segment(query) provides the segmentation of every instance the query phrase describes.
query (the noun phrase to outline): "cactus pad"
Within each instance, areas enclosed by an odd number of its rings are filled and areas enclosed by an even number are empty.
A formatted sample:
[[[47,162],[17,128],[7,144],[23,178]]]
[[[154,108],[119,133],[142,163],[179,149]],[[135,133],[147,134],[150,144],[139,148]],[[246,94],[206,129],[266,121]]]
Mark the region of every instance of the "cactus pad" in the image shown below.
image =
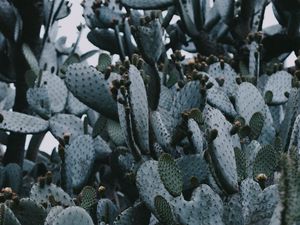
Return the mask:
[[[8,111],[1,111],[0,114],[2,114],[3,118],[3,120],[0,124],[0,129],[8,131],[13,131],[11,132],[30,134],[40,133],[48,130],[49,125],[48,121],[46,121],[37,117],[32,116],[16,112]]]
[[[74,139],[72,143],[65,150],[65,159],[67,175],[72,178],[72,186],[77,189],[82,187],[88,179],[91,174],[94,163],[96,156],[95,150],[93,146],[93,140],[90,135],[82,135]]]
[[[292,75],[285,71],[279,71],[270,76],[265,86],[264,90],[264,94],[268,92],[272,92],[273,94],[272,100],[271,100],[270,104],[276,105],[281,104],[283,104],[287,102],[292,88]]]
[[[59,214],[58,214],[56,219],[53,223],[53,225],[94,225],[92,218],[89,215],[83,208],[75,206],[73,206],[65,209]]]
[[[117,119],[117,107],[116,103],[113,99],[109,89],[110,82],[115,79],[119,79],[117,75],[113,73],[111,74],[109,79],[105,81],[104,75],[93,67],[89,67],[83,64],[71,64],[68,68],[65,81],[68,88],[77,98],[88,106],[99,112],[108,118]]]
[[[176,197],[180,195],[181,195],[183,183],[182,176],[181,172],[173,158],[168,154],[162,154],[159,159],[158,162],[158,169],[160,177],[165,187],[169,192],[172,196]]]
[[[233,145],[232,139],[230,133],[230,123],[228,122],[220,111],[209,106],[206,106],[203,113],[208,130],[217,130],[218,132],[216,137],[209,146],[209,153],[212,160],[215,172],[219,175],[218,178],[224,187],[223,188],[229,192],[233,192],[237,191],[237,173],[236,164]]]

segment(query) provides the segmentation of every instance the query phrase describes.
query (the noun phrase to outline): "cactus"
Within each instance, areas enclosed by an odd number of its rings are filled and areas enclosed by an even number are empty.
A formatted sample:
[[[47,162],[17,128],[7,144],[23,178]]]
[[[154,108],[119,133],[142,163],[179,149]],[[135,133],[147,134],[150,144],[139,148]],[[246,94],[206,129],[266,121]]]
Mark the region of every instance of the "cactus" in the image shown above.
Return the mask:
[[[18,192],[20,192],[22,181],[22,171],[19,165],[11,163],[5,166],[5,172],[4,170],[5,176],[5,186],[10,187],[11,187],[13,191]]]
[[[9,207],[8,208],[5,204],[1,203],[0,207],[1,213],[1,223],[6,224],[16,225],[20,225],[20,223]]]
[[[274,93],[271,101],[270,104],[278,105],[279,104],[283,104],[287,102],[291,91],[292,85],[292,75],[284,71],[278,71],[270,76],[266,84],[264,89],[264,93],[270,92]]]
[[[73,206],[65,209],[59,213],[53,223],[53,225],[61,225],[63,224],[68,225],[74,224],[72,225],[80,224],[89,225],[93,225],[94,224],[91,218],[87,212],[83,209],[79,207],[75,206]]]
[[[67,100],[67,93],[68,95],[67,89],[64,83],[60,78],[55,75],[48,72],[44,72],[43,74],[40,74],[41,78],[38,78],[37,84],[33,88],[29,88],[27,92],[27,99],[30,106],[35,110],[36,108],[37,113],[43,116],[51,117],[52,114],[59,113],[63,111],[65,107]]]
[[[88,106],[98,111],[104,115],[112,119],[117,119],[117,109],[116,104],[113,100],[109,92],[109,85],[112,80],[118,79],[118,75],[113,73],[109,76],[108,80],[105,79],[103,74],[96,70],[95,68],[89,67],[83,64],[71,64],[68,68],[65,81],[68,88],[77,98]],[[93,87],[93,91],[87,91],[86,88],[92,85]],[[102,103],[103,104],[107,107],[103,107]],[[79,87],[78,84],[82,84]]]
[[[158,171],[161,179],[164,185],[164,186],[172,196],[176,197],[180,195],[182,191],[183,182],[182,181],[182,177],[181,173],[176,164],[176,163],[169,154],[165,154],[161,155],[158,161]]]
[[[66,170],[67,176],[72,178],[72,187],[76,189],[81,189],[88,179],[91,174],[93,166],[96,156],[95,149],[93,145],[93,139],[88,135],[80,135],[68,146],[67,146],[65,150],[65,154]]]
[[[25,3],[14,0],[0,0],[0,209],[0,224],[36,224],[57,225],[80,224],[151,225],[155,224],[194,225],[222,225],[299,224],[300,187],[299,182],[299,116],[300,58],[296,52],[299,47],[299,3],[295,1],[271,0],[236,1],[230,0],[201,1],[172,0],[113,0],[107,1],[85,0],[81,3],[87,27],[78,25],[78,38],[70,47],[66,46],[67,37],[58,37],[58,20],[68,16],[72,9],[69,1],[32,0]],[[280,25],[262,29],[267,4],[272,4],[274,13]],[[58,146],[49,154],[41,151],[41,145],[48,136],[48,130],[58,142]],[[82,38],[89,40],[97,49],[81,54],[79,50]],[[293,66],[286,68],[284,61],[293,50],[298,57]],[[88,57],[98,53],[98,63],[90,67]],[[83,36],[85,29],[89,29],[87,36]]]
[[[70,142],[76,138],[76,137],[84,134],[84,130],[83,123],[79,118],[73,115],[67,114],[58,114],[54,116],[49,120],[50,128],[50,132],[58,139],[63,139],[66,134],[70,136]]]
[[[273,173],[277,165],[276,153],[275,152],[274,148],[270,145],[266,145],[260,149],[256,156],[253,167],[253,176],[255,177],[260,174],[264,174],[268,177]]]
[[[45,225],[49,225],[53,224],[53,223],[55,220],[57,216],[64,208],[61,206],[56,206],[52,207],[47,216],[45,220]]]
[[[30,199],[31,199],[41,205],[42,205],[46,208],[50,209],[53,205],[51,204],[57,204],[63,206],[74,206],[75,204],[72,198],[65,192],[59,187],[53,184],[47,184],[45,180],[44,181],[40,181],[40,183],[37,183],[33,185],[30,191]]]
[[[28,198],[24,198],[17,202],[12,202],[10,206],[11,209],[16,217],[20,222],[22,224],[29,225],[38,224],[42,225],[43,224],[47,214],[44,208],[40,205],[39,205],[32,200]]]
[[[220,111],[211,107],[206,107],[204,111],[204,116],[207,127],[210,130],[216,129],[218,133],[214,140],[209,143],[209,148],[208,153],[211,159],[211,163],[214,170],[223,186],[225,190],[231,193],[237,191],[237,174],[234,150],[230,133],[229,132],[229,126],[224,117]],[[226,160],[223,159],[226,157]]]
[[[129,0],[123,0],[121,1],[125,6],[129,6],[130,8],[139,9],[158,9],[163,8],[169,6],[173,4],[173,2],[169,0],[156,0],[152,2],[149,2],[141,0],[127,1]]]
[[[209,171],[208,172],[208,167],[204,159],[201,154],[197,154],[195,155],[189,155],[179,158],[176,162],[182,174],[183,184],[183,190],[187,190],[193,188],[199,184],[205,182],[207,179]]]
[[[113,224],[113,220],[114,221],[118,214],[118,210],[116,206],[108,199],[100,199],[97,204],[97,217],[99,222],[105,222],[105,224]]]
[[[18,133],[22,133],[31,134],[40,133],[48,130],[49,125],[48,121],[32,116],[23,114],[22,113],[6,111],[2,111],[1,114],[3,118],[2,122],[0,124],[0,129],[8,131],[10,131]]]
[[[224,85],[220,88],[223,89],[228,95],[229,96],[234,96],[235,92],[236,92],[237,86],[236,80],[237,76],[236,72],[226,63],[225,64],[221,62],[216,62],[216,63],[209,65],[208,74],[214,78],[217,79],[217,78],[221,79],[220,78],[225,80]]]

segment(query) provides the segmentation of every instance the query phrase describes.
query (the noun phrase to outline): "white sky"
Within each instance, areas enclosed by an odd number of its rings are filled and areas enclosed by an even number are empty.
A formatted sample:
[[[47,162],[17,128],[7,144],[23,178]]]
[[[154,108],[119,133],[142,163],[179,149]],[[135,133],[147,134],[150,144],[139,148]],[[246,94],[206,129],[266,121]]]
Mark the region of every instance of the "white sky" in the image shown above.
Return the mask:
[[[77,27],[80,23],[84,24],[85,22],[82,16],[82,8],[80,4],[81,0],[69,0],[72,4],[72,8],[71,13],[68,17],[60,21],[59,25],[60,27],[57,37],[63,36],[67,36],[67,45],[70,45],[76,41],[78,33]],[[48,132],[45,138],[40,147],[40,149],[49,153],[51,152],[53,148],[57,146],[58,144],[57,140]],[[82,36],[79,44],[79,48],[82,52],[86,52],[93,49],[98,49],[87,40],[86,36],[89,31],[88,28],[83,30]],[[265,15],[265,20],[263,24],[263,28],[276,24],[277,22],[272,11],[272,7],[270,4],[266,9]],[[289,66],[294,64],[295,56],[294,54],[291,54],[287,60],[286,65]],[[88,60],[90,65],[96,65],[99,57],[95,55]],[[27,144],[31,137],[31,135],[28,135]]]

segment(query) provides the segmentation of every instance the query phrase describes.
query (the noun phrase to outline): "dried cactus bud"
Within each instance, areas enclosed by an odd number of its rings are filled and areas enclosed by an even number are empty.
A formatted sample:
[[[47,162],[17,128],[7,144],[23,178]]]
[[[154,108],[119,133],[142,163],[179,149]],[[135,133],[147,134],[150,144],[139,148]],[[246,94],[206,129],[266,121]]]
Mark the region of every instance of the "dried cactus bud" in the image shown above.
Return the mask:
[[[2,203],[6,201],[4,193],[0,193],[0,202]]]
[[[263,37],[263,33],[261,32],[256,32],[254,36],[255,41],[258,43],[260,43],[262,41]]]
[[[106,188],[104,186],[100,186],[98,189],[98,191],[100,198],[103,198],[105,194]]]
[[[271,104],[272,103],[273,95],[272,91],[267,91],[265,94],[264,98],[266,103],[267,104]]]
[[[192,81],[193,80],[198,80],[199,79],[199,75],[197,70],[193,70],[191,74]]]
[[[298,57],[295,61],[296,68],[299,69],[300,69],[300,58]]]
[[[223,71],[225,67],[225,64],[224,59],[221,59],[220,62],[220,66]]]
[[[142,69],[144,65],[144,60],[140,58],[139,58],[138,62],[137,67],[138,70]]]
[[[118,90],[117,88],[113,86],[114,87],[110,87],[110,91],[114,100],[117,100]]]
[[[129,80],[125,82],[125,85],[126,89],[131,85],[131,81]]]
[[[207,75],[204,75],[203,77],[206,83],[209,79],[209,77]]]
[[[64,145],[63,147],[60,143],[58,146],[58,152],[60,157],[63,162],[65,157],[64,154],[65,154],[64,151]]]
[[[255,37],[253,33],[249,33],[248,37],[247,38],[247,39],[249,43],[253,42]]]
[[[134,54],[133,53],[132,58],[131,60],[133,65],[137,66],[138,64],[138,62],[140,58],[138,54]]]
[[[63,136],[64,143],[65,145],[69,145],[70,138],[71,134],[69,133],[64,133]]]
[[[120,87],[120,91],[123,97],[124,96],[125,98],[126,94],[126,89],[125,85]]]
[[[206,85],[206,89],[208,89],[212,88],[214,84],[212,82],[208,82]]]
[[[16,205],[19,205],[20,201],[20,199],[17,195],[13,195],[15,196],[12,196],[13,203]]]
[[[109,79],[110,75],[112,71],[112,70],[111,66],[108,66],[105,70],[104,74],[104,78],[105,80]]]
[[[185,83],[185,82],[181,80],[180,79],[177,83],[180,89],[184,87]]]
[[[236,80],[236,81],[239,86],[242,82],[242,81],[241,77],[237,77]]]
[[[201,87],[200,90],[200,94],[202,95],[206,95],[206,91],[207,91],[206,87]]]
[[[119,97],[117,100],[120,104],[125,105],[126,103],[126,102],[123,98]]]
[[[11,187],[6,187],[2,189],[2,192],[7,193],[11,193],[12,195],[13,192]]]
[[[51,171],[48,171],[46,174],[46,184],[49,185],[53,182],[52,181],[53,176]]]
[[[221,85],[221,88],[224,84],[225,80],[224,78],[216,78],[216,80],[220,87]]]
[[[266,174],[260,173],[262,174],[258,174],[256,177],[256,180],[260,182],[265,182],[266,181],[268,177],[267,178]]]
[[[130,66],[130,62],[128,58],[126,60],[125,58],[124,64],[123,64],[126,69],[128,70]]]
[[[234,120],[234,126],[241,127],[242,125],[240,120],[236,120],[235,122]]]
[[[198,180],[195,176],[192,176],[190,179],[191,186],[194,188],[198,187],[200,184]]]
[[[208,137],[208,142],[211,143],[217,138],[218,134],[218,130],[217,129],[213,129],[209,132]]]
[[[113,88],[114,87],[117,89],[119,89],[121,85],[119,80],[116,79],[112,81]]]
[[[268,178],[266,174],[260,173],[262,174],[258,174],[255,178],[258,182],[261,188],[264,189],[266,186],[266,182]]]
[[[39,177],[38,180],[39,186],[40,188],[44,188],[46,183],[46,178],[44,177]]]
[[[235,135],[239,130],[240,126],[238,126],[234,124],[230,130],[230,134],[233,135]]]
[[[300,80],[300,70],[297,70],[294,72],[294,76],[299,80]]]
[[[239,129],[239,136],[242,138],[244,138],[250,135],[251,131],[251,130],[250,126],[247,125],[242,127]]]
[[[217,57],[214,55],[210,55],[207,59],[206,61],[209,65],[215,63],[219,61]]]
[[[289,92],[285,92],[284,95],[285,97],[289,98],[290,94]]]
[[[145,18],[144,16],[145,22],[146,23],[152,22],[150,21],[152,20],[150,16],[146,16]]]
[[[189,115],[188,112],[185,112],[181,113],[181,116],[184,121],[187,121],[189,119]]]
[[[127,68],[125,66],[121,65],[119,69],[120,69],[120,73],[121,75],[126,73],[127,72]]]

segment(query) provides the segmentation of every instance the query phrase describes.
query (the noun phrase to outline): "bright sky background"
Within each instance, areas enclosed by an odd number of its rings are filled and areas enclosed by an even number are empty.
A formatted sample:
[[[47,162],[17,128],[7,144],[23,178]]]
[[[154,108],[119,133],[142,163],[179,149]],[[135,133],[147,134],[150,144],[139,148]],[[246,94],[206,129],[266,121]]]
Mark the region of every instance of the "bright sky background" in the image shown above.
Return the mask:
[[[67,45],[71,46],[70,45],[76,41],[78,33],[77,27],[80,23],[85,24],[84,18],[82,16],[82,8],[80,4],[81,0],[69,0],[72,4],[71,15],[64,19],[59,21],[61,22],[59,24],[60,28],[58,33],[58,37],[63,36],[67,36]],[[45,138],[40,147],[41,150],[50,153],[54,147],[56,147],[58,144],[57,140],[48,132]],[[93,49],[98,49],[94,46],[87,40],[86,36],[90,29],[87,28],[83,30],[81,39],[79,44],[79,48],[81,52],[86,52]],[[277,22],[272,11],[271,3],[267,8],[265,14],[265,20],[263,24],[263,28],[276,24]],[[288,66],[294,64],[295,56],[294,54],[291,54],[287,60],[286,65]],[[89,59],[89,64],[96,65],[98,60],[98,56],[96,55]],[[30,139],[32,137],[28,134],[27,143]]]

